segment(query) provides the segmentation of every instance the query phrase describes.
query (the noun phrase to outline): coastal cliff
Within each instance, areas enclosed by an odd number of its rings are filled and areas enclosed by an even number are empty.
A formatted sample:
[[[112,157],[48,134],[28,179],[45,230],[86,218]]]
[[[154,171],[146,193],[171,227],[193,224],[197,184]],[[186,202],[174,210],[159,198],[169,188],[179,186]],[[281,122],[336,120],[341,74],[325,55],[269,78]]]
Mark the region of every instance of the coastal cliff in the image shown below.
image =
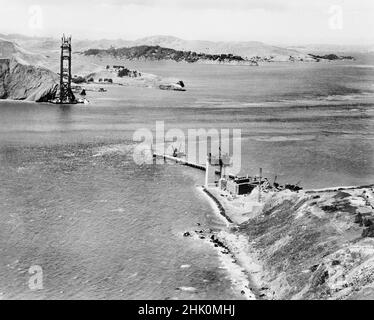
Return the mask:
[[[208,189],[219,202],[225,213],[233,223],[230,232],[222,231],[213,234],[202,232],[204,237],[232,255],[233,261],[239,263],[252,281],[251,289],[260,299],[374,299],[374,186],[342,188],[330,190],[292,192],[288,190],[264,193],[262,202],[258,204],[256,195],[233,199],[226,193],[215,188]]]
[[[21,62],[15,58],[9,59],[0,59],[0,99],[5,99],[20,100],[40,102],[45,102],[54,98],[58,89],[58,75],[43,67],[29,65]]]
[[[348,299],[374,297],[374,197],[373,188],[368,187],[329,192],[295,193],[287,191],[273,195],[266,203],[260,216],[249,220],[240,226],[240,230],[247,236],[258,258],[262,261],[263,269],[263,281],[268,284],[267,297],[278,299]]]

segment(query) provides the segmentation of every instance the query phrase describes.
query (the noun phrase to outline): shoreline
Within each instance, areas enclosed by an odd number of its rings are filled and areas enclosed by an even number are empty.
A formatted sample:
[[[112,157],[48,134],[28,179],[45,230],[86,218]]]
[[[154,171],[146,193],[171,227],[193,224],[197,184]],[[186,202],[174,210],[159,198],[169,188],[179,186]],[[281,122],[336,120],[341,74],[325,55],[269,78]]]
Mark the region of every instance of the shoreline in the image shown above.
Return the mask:
[[[265,298],[263,291],[264,287],[258,275],[262,268],[258,262],[257,258],[249,257],[245,251],[248,241],[243,235],[230,233],[230,229],[235,230],[237,226],[226,214],[225,209],[216,197],[204,187],[198,186],[197,189],[213,207],[213,212],[227,224],[228,231],[224,230],[217,232],[213,232],[210,230],[201,230],[185,233],[184,236],[190,236],[197,240],[202,240],[207,242],[215,247],[220,261],[229,274],[233,283],[247,300],[256,300]]]
[[[374,293],[374,284],[368,286],[368,279],[374,279],[374,250],[368,250],[370,244],[374,247],[371,221],[374,217],[374,184],[363,186],[336,187],[296,192],[280,192],[265,197],[263,206],[253,215],[246,215],[246,220],[242,221],[244,208],[233,208],[221,192],[217,194],[213,187],[204,192],[204,187],[199,188],[210,202],[216,205],[215,213],[227,221],[230,230],[204,234],[207,239],[212,243],[227,252],[219,253],[219,257],[228,254],[233,258],[233,264],[238,265],[248,277],[248,288],[256,299],[326,299],[326,294],[329,299],[347,299],[369,289]],[[320,256],[311,254],[323,241],[313,241],[312,247],[306,245],[301,247],[298,252],[291,248],[300,246],[300,243],[290,241],[294,234],[300,239],[307,236],[309,228],[318,230],[319,237],[326,240],[326,253]],[[301,230],[291,223],[287,224],[288,234],[277,234],[278,223],[285,228],[281,221],[274,224],[272,215],[280,215],[300,221],[309,211],[319,219],[316,226],[307,220],[304,221]],[[299,263],[293,262],[294,257],[284,257],[279,253],[286,249],[290,250],[301,259]],[[290,209],[283,210],[282,206],[290,201],[295,203]],[[333,226],[338,232],[330,235],[327,231]],[[268,228],[263,233],[256,229],[264,225]],[[297,286],[293,289],[290,284],[295,278]],[[336,212],[332,218],[327,217],[331,211]],[[271,262],[274,256],[278,257],[275,264]],[[274,239],[269,244],[266,238]],[[325,273],[328,278],[321,278]],[[235,222],[230,223],[226,217]],[[298,256],[301,251],[305,255]],[[328,226],[325,232],[324,224]],[[361,258],[355,258],[358,253]],[[289,260],[285,265],[283,260]],[[363,222],[357,222],[361,218]],[[232,272],[228,266],[228,272]]]
[[[318,193],[331,192],[335,192],[347,190],[358,190],[362,189],[373,188],[374,186],[374,184],[368,184],[370,185],[354,186],[347,186],[331,187],[316,189],[311,189],[305,190],[303,191],[307,194]]]
[[[226,214],[226,212],[223,206],[222,205],[214,195],[207,190],[207,188],[203,187],[202,191],[205,192],[206,195],[212,199],[215,204],[218,208],[218,213],[228,222],[226,223],[232,224],[233,222]]]

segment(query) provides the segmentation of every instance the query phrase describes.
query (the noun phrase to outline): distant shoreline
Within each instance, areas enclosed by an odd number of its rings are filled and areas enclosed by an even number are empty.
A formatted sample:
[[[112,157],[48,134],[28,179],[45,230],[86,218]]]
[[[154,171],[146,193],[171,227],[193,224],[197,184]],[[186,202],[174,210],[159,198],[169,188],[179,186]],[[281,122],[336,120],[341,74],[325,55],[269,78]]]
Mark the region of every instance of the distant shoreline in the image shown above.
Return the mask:
[[[318,55],[303,53],[297,53],[286,55],[260,55],[248,57],[238,55],[222,53],[218,54],[202,53],[204,52],[199,53],[192,51],[177,50],[156,45],[151,46],[147,45],[140,45],[140,46],[116,48],[112,47],[108,49],[90,49],[83,51],[77,52],[85,56],[106,57],[110,57],[118,59],[153,61],[171,60],[177,62],[215,64],[226,64],[250,66],[257,66],[261,63],[282,62],[313,62],[345,60],[355,60],[355,58],[351,56],[339,56],[335,54]]]

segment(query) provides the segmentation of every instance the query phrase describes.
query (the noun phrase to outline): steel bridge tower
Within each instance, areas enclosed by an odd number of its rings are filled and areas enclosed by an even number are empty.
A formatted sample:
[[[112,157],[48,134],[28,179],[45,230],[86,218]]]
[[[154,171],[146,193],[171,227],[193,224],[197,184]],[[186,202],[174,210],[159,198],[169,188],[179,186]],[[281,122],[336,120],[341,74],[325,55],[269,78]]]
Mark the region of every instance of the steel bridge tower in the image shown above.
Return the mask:
[[[60,72],[60,88],[59,103],[63,104],[67,104],[76,103],[75,97],[71,89],[71,78],[72,80],[71,73],[71,36],[66,38],[63,34],[61,48]]]

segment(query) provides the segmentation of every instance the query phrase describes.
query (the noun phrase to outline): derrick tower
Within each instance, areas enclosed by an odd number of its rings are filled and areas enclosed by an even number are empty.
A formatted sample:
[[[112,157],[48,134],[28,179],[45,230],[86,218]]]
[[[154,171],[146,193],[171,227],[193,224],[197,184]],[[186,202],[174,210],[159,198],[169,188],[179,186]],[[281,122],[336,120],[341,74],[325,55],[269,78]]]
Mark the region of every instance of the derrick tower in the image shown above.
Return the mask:
[[[71,36],[66,38],[63,34],[61,48],[60,72],[60,96],[59,103],[66,104],[75,103],[75,97],[71,89]]]

